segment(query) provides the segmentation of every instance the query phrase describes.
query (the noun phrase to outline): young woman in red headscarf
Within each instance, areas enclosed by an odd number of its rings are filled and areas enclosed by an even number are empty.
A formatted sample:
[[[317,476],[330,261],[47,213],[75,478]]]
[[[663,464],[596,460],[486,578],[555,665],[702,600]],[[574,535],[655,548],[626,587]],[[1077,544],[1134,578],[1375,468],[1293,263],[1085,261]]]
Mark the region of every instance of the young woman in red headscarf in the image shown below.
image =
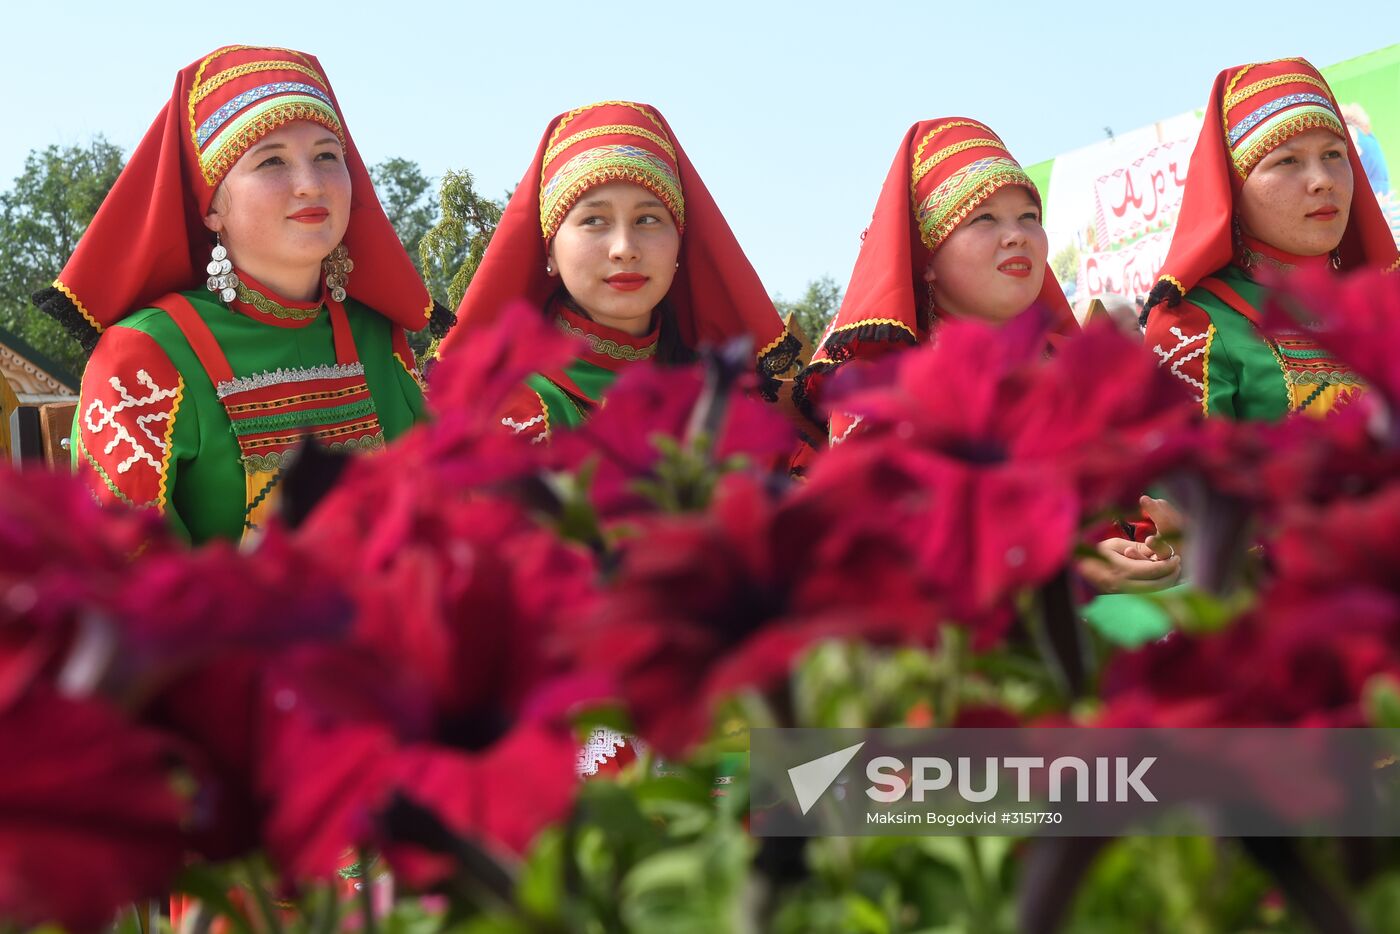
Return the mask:
[[[563,368],[532,375],[498,415],[502,428],[534,442],[546,442],[553,431],[578,426],[600,403],[622,369],[634,361],[682,362],[693,358],[695,348],[743,336],[752,340],[761,392],[771,400],[776,396],[779,375],[793,367],[799,350],[714,201],[662,115],[647,104],[609,100],[575,109],[551,119],[531,164],[514,193],[458,311],[458,323],[441,344],[442,355],[490,324],[513,302],[525,301],[584,342],[576,357]],[[636,745],[620,732],[597,729],[579,753],[580,775],[608,774],[636,758]]]
[[[983,123],[961,116],[917,122],[905,135],[883,187],[841,307],[797,383],[797,402],[814,421],[820,418],[822,392],[832,375],[851,359],[871,360],[934,338],[939,321],[952,317],[1002,324],[1037,306],[1052,314],[1053,337],[1074,334],[1079,327],[1047,260],[1048,241],[1041,223],[1042,207],[1039,191],[996,134]],[[1170,546],[1112,538],[1098,544],[1102,560],[1081,563],[1082,572],[1100,591],[1167,586],[1176,581],[1180,564]],[[859,419],[835,410],[828,415],[830,444],[840,444],[857,428]]]
[[[458,310],[458,324],[442,342],[442,354],[493,322],[511,302],[526,301],[586,344],[565,368],[533,375],[499,415],[503,428],[538,442],[558,428],[577,426],[598,404],[622,368],[638,359],[677,362],[690,359],[696,347],[744,335],[752,339],[761,391],[771,400],[777,392],[777,376],[793,367],[798,349],[715,203],[663,117],[650,105],[610,100],[578,108],[553,119],[508,206]]]
[[[1146,346],[1193,391],[1207,416],[1272,420],[1297,412],[1320,417],[1362,389],[1359,379],[1303,335],[1265,336],[1258,328],[1266,293],[1257,276],[1266,269],[1282,272],[1312,266],[1342,270],[1369,267],[1395,270],[1397,248],[1364,173],[1329,85],[1309,62],[1295,58],[1228,68],[1216,77],[1201,133],[1191,159],[1185,193],[1169,253],[1147,303]]]
[[[275,502],[280,473],[297,444],[307,436],[336,450],[374,451],[423,417],[423,400],[404,330],[426,326],[434,304],[379,204],[328,80],[314,56],[282,49],[229,45],[181,70],[171,98],[135,151],[53,287],[35,295],[36,304],[63,322],[93,353],[84,374],[73,438],[74,465],[100,499],[159,509],[194,544],[216,537],[236,539],[256,527]]]

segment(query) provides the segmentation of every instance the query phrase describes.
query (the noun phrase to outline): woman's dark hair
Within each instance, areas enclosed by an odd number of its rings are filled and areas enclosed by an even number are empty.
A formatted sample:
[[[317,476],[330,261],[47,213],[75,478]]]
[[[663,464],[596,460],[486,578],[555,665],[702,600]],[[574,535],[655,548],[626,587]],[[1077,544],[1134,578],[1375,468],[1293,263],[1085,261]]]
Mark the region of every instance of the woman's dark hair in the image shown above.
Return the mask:
[[[685,364],[694,362],[699,358],[694,350],[686,345],[681,335],[674,311],[668,300],[663,298],[657,309],[660,316],[660,325],[657,346],[656,361],[663,364]]]

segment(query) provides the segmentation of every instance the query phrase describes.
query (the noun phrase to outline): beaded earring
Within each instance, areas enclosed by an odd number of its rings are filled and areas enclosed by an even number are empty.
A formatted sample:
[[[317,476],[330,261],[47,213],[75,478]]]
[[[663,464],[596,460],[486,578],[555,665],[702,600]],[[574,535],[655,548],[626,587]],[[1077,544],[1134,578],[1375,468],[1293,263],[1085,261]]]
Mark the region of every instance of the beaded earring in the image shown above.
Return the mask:
[[[326,285],[330,291],[331,298],[338,302],[343,302],[346,297],[345,287],[347,283],[349,273],[354,270],[354,262],[350,259],[347,248],[341,242],[322,262]]]
[[[206,282],[207,289],[215,294],[226,305],[234,300],[239,282],[237,274],[233,272],[233,267],[226,248],[221,243],[218,233],[216,231],[216,243],[211,252],[211,259],[206,268],[209,277]]]

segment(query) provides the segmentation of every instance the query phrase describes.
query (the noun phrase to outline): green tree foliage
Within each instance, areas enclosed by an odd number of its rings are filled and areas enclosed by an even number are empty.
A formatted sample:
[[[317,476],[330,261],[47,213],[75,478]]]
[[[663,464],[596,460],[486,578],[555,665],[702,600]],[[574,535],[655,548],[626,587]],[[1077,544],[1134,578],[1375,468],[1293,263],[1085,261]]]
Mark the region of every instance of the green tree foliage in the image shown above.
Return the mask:
[[[502,203],[480,195],[474,188],[474,180],[470,172],[449,170],[443,177],[439,191],[438,220],[422,239],[419,249],[419,260],[435,299],[455,309],[460,302],[480,262],[504,210]]]
[[[431,190],[433,181],[424,174],[417,163],[407,159],[394,157],[372,166],[370,171],[377,195],[403,246],[420,270],[419,243],[437,221],[437,213]]]
[[[840,307],[843,290],[831,276],[823,276],[809,282],[803,297],[795,301],[785,301],[779,296],[773,300],[780,315],[786,319],[791,313],[793,322],[798,325],[805,336],[806,353],[810,353],[820,339],[826,327]]]
[[[1078,277],[1081,252],[1076,244],[1070,241],[1050,259],[1050,265],[1059,282],[1063,285],[1074,283]]]
[[[121,149],[98,136],[85,146],[53,146],[30,152],[10,191],[0,195],[0,326],[7,328],[73,374],[81,373],[87,358],[83,350],[58,324],[32,306],[29,297],[34,291],[49,286],[73,252],[81,236],[123,168],[124,158]]]

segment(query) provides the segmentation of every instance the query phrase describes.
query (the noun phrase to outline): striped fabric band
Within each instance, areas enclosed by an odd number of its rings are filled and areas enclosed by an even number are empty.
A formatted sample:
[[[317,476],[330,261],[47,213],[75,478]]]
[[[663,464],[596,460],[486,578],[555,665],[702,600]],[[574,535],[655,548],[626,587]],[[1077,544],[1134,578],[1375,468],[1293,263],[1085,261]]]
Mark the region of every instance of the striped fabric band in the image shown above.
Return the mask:
[[[309,95],[323,102],[327,108],[331,108],[331,100],[322,90],[309,84],[294,82],[278,82],[261,86],[242,93],[233,98],[218,109],[201,124],[196,133],[196,143],[202,149],[209,140],[228,120],[245,107],[274,95],[287,94]]]
[[[670,166],[661,158],[643,148],[629,145],[608,145],[587,150],[569,159],[545,184],[540,193],[540,211],[542,232],[545,238],[552,237],[580,195],[592,187],[611,181],[629,181],[639,184],[655,193],[666,205],[679,229],[683,229],[685,221],[683,196],[679,182]]]
[[[1229,136],[1229,143],[1233,147],[1253,128],[1277,112],[1301,103],[1309,103],[1319,105],[1336,116],[1330,101],[1326,96],[1310,93],[1299,93],[1288,95],[1271,101],[1253,111],[1231,130]],[[1340,129],[1340,120],[1337,121]]]
[[[931,252],[984,200],[999,189],[1009,185],[1020,185],[1033,193],[1037,192],[1034,183],[1015,160],[1009,157],[995,156],[976,160],[953,174],[938,185],[917,209],[916,215],[922,241]]]

